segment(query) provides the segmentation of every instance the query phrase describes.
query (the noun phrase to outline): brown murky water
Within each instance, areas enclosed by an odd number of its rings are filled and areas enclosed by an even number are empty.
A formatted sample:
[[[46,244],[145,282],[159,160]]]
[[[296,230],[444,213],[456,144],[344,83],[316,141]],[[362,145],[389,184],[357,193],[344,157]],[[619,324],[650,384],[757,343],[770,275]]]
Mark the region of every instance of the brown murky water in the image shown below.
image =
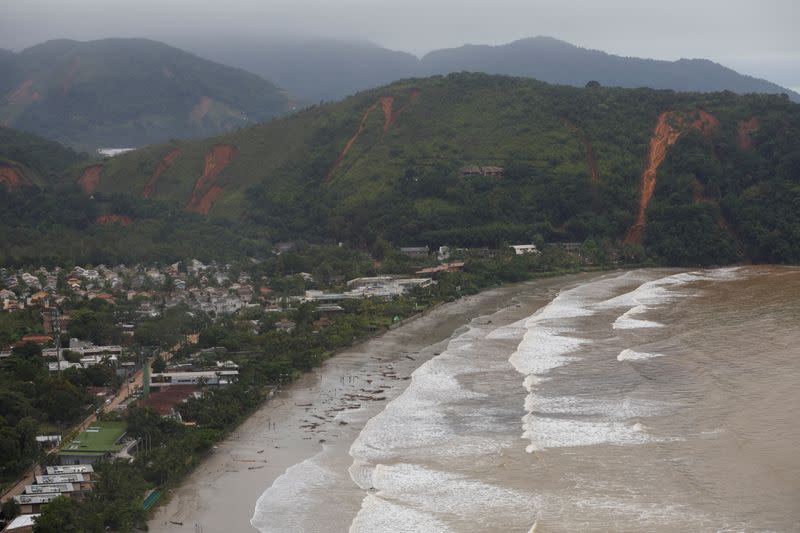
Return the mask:
[[[349,486],[363,489],[362,505],[349,526],[352,532],[393,531],[800,531],[800,268],[747,267],[693,272],[646,270],[602,275],[580,284],[566,287],[544,307],[532,303],[542,299],[535,284],[521,287],[517,305],[474,321],[451,338],[446,350],[417,369],[408,389],[368,422],[352,446]],[[345,489],[339,479],[302,512],[324,532],[325,515],[336,512],[337,493]],[[279,520],[264,531],[282,531]]]

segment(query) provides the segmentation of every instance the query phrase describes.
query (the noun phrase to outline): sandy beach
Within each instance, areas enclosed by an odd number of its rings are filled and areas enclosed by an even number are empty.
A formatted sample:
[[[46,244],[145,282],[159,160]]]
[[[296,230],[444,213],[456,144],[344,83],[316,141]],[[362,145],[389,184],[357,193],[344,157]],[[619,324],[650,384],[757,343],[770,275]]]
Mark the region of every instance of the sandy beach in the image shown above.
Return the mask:
[[[531,309],[544,304],[563,286],[588,276],[578,275],[531,282],[541,287],[541,297],[514,305],[518,287],[510,286],[485,291],[439,307],[390,331],[338,354],[282,391],[265,404],[214,450],[212,454],[176,489],[169,494],[169,501],[158,509],[149,524],[150,530],[157,533],[196,532],[208,533],[217,532],[236,533],[257,531],[250,523],[258,499],[287,469],[321,453],[338,456],[342,476],[346,476],[351,459],[347,451],[369,419],[378,413],[407,387],[412,372],[419,366],[442,351],[450,338],[473,319],[491,314],[501,309],[519,307],[519,311],[510,313],[506,320],[512,320],[530,313]],[[342,496],[341,516],[345,517],[356,514],[363,492],[353,483],[354,497]],[[339,524],[331,523],[331,531],[340,530]]]

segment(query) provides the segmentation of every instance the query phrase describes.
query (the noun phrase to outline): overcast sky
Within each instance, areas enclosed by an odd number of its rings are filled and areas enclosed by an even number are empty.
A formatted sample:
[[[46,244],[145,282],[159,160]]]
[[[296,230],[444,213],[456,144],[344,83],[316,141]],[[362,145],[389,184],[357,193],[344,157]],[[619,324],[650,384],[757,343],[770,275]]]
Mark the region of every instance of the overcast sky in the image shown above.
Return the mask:
[[[17,50],[53,38],[93,39],[105,37],[147,37],[179,45],[190,36],[254,35],[261,36],[280,34],[365,39],[393,49],[422,54],[433,49],[464,44],[498,44],[529,36],[544,35],[620,55],[665,59],[702,57],[712,59],[741,72],[761,77],[800,91],[800,33],[795,29],[800,19],[800,0],[313,0],[0,0],[0,47]]]

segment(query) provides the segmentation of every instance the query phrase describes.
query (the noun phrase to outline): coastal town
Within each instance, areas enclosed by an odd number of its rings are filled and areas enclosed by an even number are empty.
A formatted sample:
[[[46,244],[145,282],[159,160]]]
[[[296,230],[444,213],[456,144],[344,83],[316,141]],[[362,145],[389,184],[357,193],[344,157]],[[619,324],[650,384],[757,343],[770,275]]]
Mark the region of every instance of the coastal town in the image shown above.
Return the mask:
[[[519,244],[500,250],[473,251],[408,247],[393,252],[402,265],[401,273],[372,272],[348,279],[339,273],[328,274],[326,281],[316,281],[320,273],[300,271],[266,276],[257,261],[245,266],[193,260],[166,265],[106,265],[0,270],[1,341],[0,360],[4,381],[13,379],[19,360],[40,365],[35,379],[70,389],[63,403],[33,416],[30,430],[36,444],[15,450],[16,463],[4,465],[3,510],[8,522],[4,531],[29,531],[34,519],[59,496],[85,502],[105,464],[135,463],[166,443],[153,444],[152,430],[130,422],[146,411],[192,432],[203,426],[228,427],[229,421],[203,419],[202,413],[224,389],[241,387],[243,367],[258,389],[248,388],[246,401],[259,403],[300,372],[317,365],[337,349],[390,328],[443,299],[452,299],[467,290],[464,269],[473,256],[479,261],[539,261],[541,253],[534,244]],[[139,504],[144,512],[157,501],[165,484],[147,480]],[[292,247],[275,249],[272,258],[284,262]],[[579,254],[560,245],[557,252],[575,262]]]

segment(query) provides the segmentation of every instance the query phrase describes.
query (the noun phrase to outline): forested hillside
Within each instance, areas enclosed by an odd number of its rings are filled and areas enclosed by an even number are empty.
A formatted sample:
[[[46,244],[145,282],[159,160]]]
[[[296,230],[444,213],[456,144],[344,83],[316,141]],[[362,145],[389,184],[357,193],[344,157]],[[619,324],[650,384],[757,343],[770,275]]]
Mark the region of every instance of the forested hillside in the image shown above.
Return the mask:
[[[77,148],[92,151],[99,147],[136,147],[170,139],[206,136],[274,117],[287,111],[287,98],[277,87],[255,75],[203,59],[161,43],[140,39],[108,39],[88,42],[63,40],[51,41],[26,49],[17,54],[0,53],[0,124],[39,134]]]
[[[726,262],[745,258],[760,261],[798,261],[800,229],[796,202],[800,201],[800,107],[779,96],[738,96],[732,93],[692,94],[644,89],[576,88],[550,85],[526,79],[464,74],[400,82],[289,117],[212,139],[153,147],[109,161],[102,169],[98,190],[158,198],[195,212],[240,218],[267,228],[277,239],[304,236],[335,239],[363,247],[381,238],[400,244],[492,246],[511,241],[579,241],[594,239],[642,246],[669,263]],[[502,177],[462,171],[468,166],[503,167]]]
[[[87,156],[76,152],[57,143],[29,134],[8,128],[0,127],[0,184],[6,191],[15,190],[21,187],[37,185],[39,186],[59,180],[63,177],[65,170],[86,160]]]
[[[445,77],[406,80],[347,99],[214,138],[149,147],[87,167],[66,179],[94,196],[93,212],[125,223],[113,233],[126,236],[94,251],[99,255],[115,249],[116,257],[126,257],[138,250],[154,250],[147,238],[155,238],[160,258],[179,248],[184,254],[203,241],[202,231],[212,234],[202,252],[213,254],[212,242],[227,252],[258,250],[260,242],[296,239],[346,243],[356,248],[373,249],[376,244],[491,247],[517,242],[594,242],[606,249],[667,264],[716,264],[737,261],[798,262],[800,254],[800,107],[781,96],[679,93],[641,89],[559,87],[526,79],[461,73]],[[17,242],[19,254],[37,255],[37,246]],[[12,204],[8,209],[24,220],[27,212]],[[96,241],[81,239],[85,246],[96,247]],[[91,218],[80,215],[92,232]]]

